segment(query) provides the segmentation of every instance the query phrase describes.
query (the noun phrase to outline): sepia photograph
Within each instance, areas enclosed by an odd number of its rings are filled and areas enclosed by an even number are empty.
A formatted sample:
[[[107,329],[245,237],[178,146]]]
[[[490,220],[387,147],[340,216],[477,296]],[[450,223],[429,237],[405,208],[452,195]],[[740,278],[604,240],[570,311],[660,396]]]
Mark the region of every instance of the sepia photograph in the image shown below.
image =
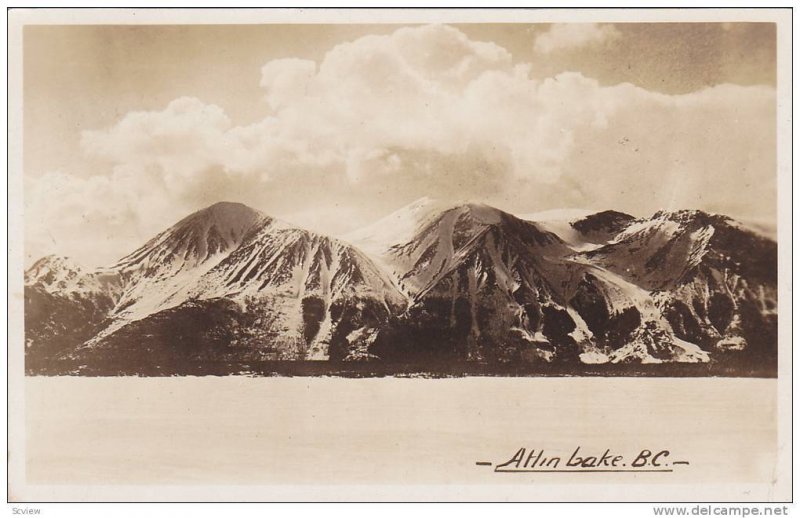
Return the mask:
[[[22,9],[9,12],[9,442],[9,501],[664,501],[786,502],[791,500],[791,9],[466,9],[197,9]]]

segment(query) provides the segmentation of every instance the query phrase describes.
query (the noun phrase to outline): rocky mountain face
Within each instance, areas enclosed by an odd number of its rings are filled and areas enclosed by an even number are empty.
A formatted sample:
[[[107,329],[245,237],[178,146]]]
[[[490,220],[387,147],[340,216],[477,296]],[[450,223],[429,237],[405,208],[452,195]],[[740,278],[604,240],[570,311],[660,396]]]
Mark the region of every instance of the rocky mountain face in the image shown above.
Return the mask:
[[[777,243],[744,228],[729,218],[696,211],[658,212],[652,218],[631,224],[610,243],[585,255],[586,259],[648,292],[676,335],[682,339],[699,345],[705,350],[716,352],[744,351],[764,360],[775,361],[777,348]]]
[[[570,226],[580,233],[583,241],[596,244],[604,244],[611,240],[634,221],[634,217],[627,214],[611,210],[607,210],[589,215],[585,217],[569,222]]]
[[[25,272],[26,351],[28,360],[98,362],[102,359],[131,364],[164,365],[187,361],[358,360],[439,365],[465,361],[494,365],[620,363],[714,362],[733,358],[770,364],[777,360],[777,245],[728,218],[694,211],[662,212],[642,220],[613,211],[579,215],[567,220],[530,221],[479,203],[449,204],[424,198],[341,240],[299,229],[240,204],[220,203],[190,215],[110,267],[87,271],[61,257],[45,257]]]
[[[398,280],[400,287],[412,298],[408,312],[396,317],[381,335],[375,347],[377,356],[398,359],[410,356],[463,357],[471,360],[512,361],[552,360],[555,356],[554,341],[577,356],[575,339],[569,334],[579,330],[567,328],[564,323],[569,320],[565,307],[564,293],[576,273],[576,266],[566,259],[572,252],[557,236],[491,207],[474,204],[466,204],[449,208],[425,219],[410,241],[390,246],[381,258]]]
[[[409,310],[393,319],[379,336],[373,350],[378,357],[400,360],[411,357],[460,358],[491,362],[660,362],[664,361],[703,362],[710,360],[707,352],[675,335],[648,292],[614,273],[599,267],[543,225],[521,219],[485,205],[465,204],[428,214],[421,219],[417,232],[408,242],[389,245],[377,259],[389,268],[411,300]]]

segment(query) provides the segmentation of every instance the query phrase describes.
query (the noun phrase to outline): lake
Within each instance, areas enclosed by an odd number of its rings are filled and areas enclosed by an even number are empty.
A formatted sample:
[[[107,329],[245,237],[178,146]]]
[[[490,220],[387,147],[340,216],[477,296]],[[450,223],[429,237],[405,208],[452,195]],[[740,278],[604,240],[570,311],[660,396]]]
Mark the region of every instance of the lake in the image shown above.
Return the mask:
[[[555,377],[377,378],[209,376],[201,377],[33,377],[25,378],[27,494],[54,496],[80,488],[81,498],[167,498],[163,484],[172,494],[191,499],[280,499],[304,494],[302,489],[320,485],[313,498],[339,499],[354,495],[406,495],[477,498],[481,495],[550,499],[562,494],[581,499],[636,498],[635,486],[664,495],[683,487],[683,495],[703,496],[705,490],[746,491],[763,497],[777,460],[776,380],[752,378],[585,378]],[[607,448],[629,457],[641,449],[670,450],[672,458],[691,462],[672,473],[501,474],[475,464],[481,460],[499,464],[521,447],[545,449],[548,454],[568,454],[577,447],[600,453]]]

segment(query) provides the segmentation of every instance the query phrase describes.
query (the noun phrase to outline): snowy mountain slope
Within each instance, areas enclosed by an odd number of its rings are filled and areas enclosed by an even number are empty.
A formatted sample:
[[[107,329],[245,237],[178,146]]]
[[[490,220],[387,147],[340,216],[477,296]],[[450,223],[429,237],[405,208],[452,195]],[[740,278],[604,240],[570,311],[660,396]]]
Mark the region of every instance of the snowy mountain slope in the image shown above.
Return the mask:
[[[378,256],[382,255],[384,251],[397,244],[404,243],[412,239],[419,226],[433,215],[456,204],[427,197],[422,197],[367,226],[341,236],[341,240],[351,243],[369,254]]]
[[[119,295],[121,288],[120,278],[115,271],[103,269],[95,270],[88,270],[69,258],[51,255],[43,258],[34,263],[24,274],[24,283],[28,286],[38,286],[47,293],[65,296],[82,297],[104,294],[111,298],[115,298]]]
[[[406,302],[388,276],[359,251],[346,243],[295,228],[240,204],[219,203],[188,216],[109,268],[87,273],[62,258],[38,262],[27,273],[26,282],[32,296],[47,289],[64,299],[74,292],[94,294],[108,285],[115,289],[106,291],[91,333],[82,333],[83,350],[108,348],[119,332],[131,324],[143,321],[162,323],[168,328],[172,325],[162,318],[149,318],[165,312],[179,317],[184,309],[202,300],[219,299],[234,301],[240,308],[263,313],[264,317],[254,324],[262,327],[252,332],[253,340],[267,337],[286,346],[279,356],[287,358],[299,357],[327,358],[333,342],[336,355],[359,355],[349,344],[359,342],[363,350],[375,331],[357,322],[377,322]],[[37,324],[32,323],[29,335],[35,336]],[[105,283],[105,278],[114,279],[114,284]]]
[[[629,226],[608,245],[586,254],[587,260],[649,292],[679,336],[711,350],[742,350],[752,345],[751,350],[766,348],[764,344],[773,342],[777,319],[777,244],[722,216],[695,211],[661,212],[648,219],[639,220]]]
[[[690,294],[676,292],[661,294],[653,275],[662,275],[662,281],[679,279],[694,268],[701,257],[725,263],[731,254],[702,254],[704,244],[714,231],[703,225],[680,225],[673,221],[688,218],[688,213],[637,220],[623,213],[607,211],[586,215],[569,214],[569,231],[554,229],[553,221],[563,223],[564,213],[540,215],[532,227],[507,224],[518,219],[486,206],[466,204],[438,212],[428,211],[416,224],[417,234],[406,243],[394,244],[380,255],[415,302],[407,315],[401,318],[387,343],[398,342],[396,335],[408,335],[410,329],[418,328],[405,342],[430,342],[430,337],[456,332],[449,350],[471,358],[485,358],[478,343],[517,344],[508,355],[522,353],[538,358],[554,359],[553,349],[577,351],[583,361],[709,362],[709,351],[742,347],[743,340],[736,332],[737,318],[729,316],[724,330],[713,342],[701,333],[687,333],[686,328],[713,328],[708,316],[693,316],[694,324],[677,308],[681,299],[693,300]],[[664,256],[658,270],[644,280],[631,274],[637,263],[618,268],[599,259],[617,243],[630,241],[632,236],[650,235],[654,253],[671,239],[681,253],[661,254],[650,262],[656,264]],[[760,304],[758,311],[750,309],[748,315],[766,311],[767,317],[748,326],[770,334],[774,278],[751,293],[740,290],[739,300],[757,300]],[[762,259],[745,259],[730,266],[747,265],[750,277],[761,278],[764,271],[776,271],[768,249],[755,254]],[[713,292],[718,291],[717,275],[698,283]],[[549,237],[542,240],[518,238],[533,231]],[[728,235],[726,249],[737,246],[738,235]],[[389,344],[375,349],[381,355],[390,355]],[[625,250],[636,257],[648,248]],[[736,297],[729,297],[732,306],[737,306]],[[482,334],[482,325],[492,329]],[[570,240],[558,239],[559,233]]]
[[[300,229],[239,204],[219,203],[188,216],[109,268],[87,271],[63,258],[47,257],[26,271],[26,338],[30,357],[80,359],[89,363],[101,357],[153,365],[171,361],[352,360],[435,363],[467,360],[501,364],[655,363],[724,361],[727,357],[773,364],[777,353],[777,244],[727,217],[694,211],[661,212],[640,220],[616,211],[539,213],[530,222],[484,204],[444,202],[424,198],[341,240]]]
[[[26,352],[43,356],[52,356],[78,346],[98,332],[109,311],[113,308],[120,295],[122,287],[120,279],[116,272],[107,270],[89,271],[68,258],[56,256],[47,256],[37,261],[25,273],[25,310]]]
[[[385,273],[374,265],[366,255],[346,243],[297,228],[245,208],[216,206],[190,216],[114,266],[125,276],[127,289],[111,316],[111,323],[88,343],[88,348],[118,348],[122,339],[133,335],[125,327],[134,322],[142,334],[170,336],[175,343],[189,339],[194,333],[170,334],[169,328],[188,314],[195,314],[199,304],[211,311],[218,306],[213,300],[232,301],[239,314],[232,329],[215,329],[216,336],[228,336],[232,343],[250,343],[252,351],[240,350],[240,354],[258,356],[268,342],[268,356],[277,359],[326,359],[330,356],[357,359],[363,356],[378,324],[403,305],[405,300]],[[248,313],[261,314],[260,318],[250,321]]]
[[[488,232],[504,224],[504,213],[489,206],[478,204],[465,204],[441,211],[420,222],[414,236],[406,242],[392,246],[382,254],[385,264],[389,265],[405,290],[414,296],[429,290],[455,267],[463,263],[472,250],[484,242]],[[538,238],[543,246],[556,245],[559,241],[556,236],[538,233],[534,240]],[[562,248],[558,253],[567,253],[566,249]]]
[[[572,252],[556,235],[542,231],[534,225],[485,205],[467,204],[447,210],[421,227],[414,239],[405,244],[392,247],[387,254],[401,282],[413,295],[414,305],[385,333],[391,338],[376,345],[375,350],[379,356],[425,354],[491,361],[514,361],[522,358],[550,360],[556,356],[556,346],[569,347],[576,344],[561,324],[570,319],[563,308],[563,290],[574,274],[570,265],[562,260]],[[426,344],[426,336],[437,336],[438,340],[429,346],[439,350],[419,351],[419,344]],[[393,337],[410,331],[411,335],[404,340]]]
[[[585,254],[594,263],[616,272],[637,284],[650,289],[663,289],[679,285],[696,272],[701,265],[721,270],[727,269],[734,273],[763,282],[775,283],[777,279],[777,247],[774,241],[762,237],[736,224],[728,217],[696,211],[684,211],[670,212],[660,211],[651,218],[638,220],[631,224],[604,247]]]
[[[112,315],[116,321],[132,321],[166,308],[182,303],[186,298],[190,289],[200,278],[240,245],[244,237],[256,226],[273,220],[261,213],[241,204],[221,202],[192,214],[158,235],[143,246],[116,263],[110,269],[119,273],[125,286]]]
[[[266,219],[264,215],[241,204],[221,202],[188,216],[112,266],[85,271],[66,258],[47,257],[37,262],[25,274],[26,293],[40,302],[32,305],[25,314],[36,315],[38,306],[55,306],[64,310],[53,314],[75,319],[74,313],[87,317],[88,306],[92,307],[90,332],[80,333],[81,340],[96,341],[128,323],[144,317],[156,311],[182,303],[185,292],[196,279],[237,246],[244,234],[257,222]],[[34,343],[43,341],[39,330],[49,326],[60,329],[77,326],[77,323],[36,322],[29,320],[26,324]],[[69,301],[74,301],[73,309],[84,308],[79,312],[65,310],[70,306]],[[47,292],[50,296],[47,303],[43,302],[41,291]]]
[[[251,233],[235,251],[220,262],[198,281],[190,296],[208,298],[214,296],[253,295],[267,290],[287,294],[293,297],[301,297],[305,294],[319,295],[329,299],[341,296],[362,294],[386,299],[388,304],[402,302],[387,275],[375,266],[364,253],[345,242],[273,221],[261,225]]]
[[[589,272],[585,273],[580,284],[570,300],[570,305],[581,315],[590,331],[593,344],[606,353],[608,360],[613,363],[636,361],[647,363],[661,363],[665,361],[673,361],[694,363],[709,361],[709,354],[698,345],[687,341],[677,335],[650,292],[607,270],[591,265]]]
[[[189,294],[191,299],[225,298],[238,301],[268,300],[272,313],[283,315],[272,326],[279,325],[280,336],[300,340],[303,334],[309,335],[305,325],[310,311],[315,313],[317,330],[308,341],[305,356],[311,359],[326,359],[335,334],[349,325],[355,326],[347,334],[358,331],[369,334],[369,330],[357,324],[362,322],[365,308],[384,319],[391,313],[404,307],[405,299],[394,286],[390,278],[363,253],[347,243],[304,230],[269,222],[252,232],[239,248],[199,279]],[[345,322],[341,313],[347,313],[351,322]]]

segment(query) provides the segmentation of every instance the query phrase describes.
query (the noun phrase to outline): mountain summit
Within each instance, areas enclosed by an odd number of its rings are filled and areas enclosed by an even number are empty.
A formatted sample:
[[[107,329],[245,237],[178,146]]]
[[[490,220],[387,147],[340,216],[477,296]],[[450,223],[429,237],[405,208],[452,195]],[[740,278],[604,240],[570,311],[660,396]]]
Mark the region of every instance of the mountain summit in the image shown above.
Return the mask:
[[[225,254],[239,245],[244,237],[255,225],[271,219],[258,211],[239,203],[221,202],[191,214],[160,234],[132,253],[120,260],[113,268],[122,272],[134,272],[150,278],[168,275],[194,268],[208,261]]]

